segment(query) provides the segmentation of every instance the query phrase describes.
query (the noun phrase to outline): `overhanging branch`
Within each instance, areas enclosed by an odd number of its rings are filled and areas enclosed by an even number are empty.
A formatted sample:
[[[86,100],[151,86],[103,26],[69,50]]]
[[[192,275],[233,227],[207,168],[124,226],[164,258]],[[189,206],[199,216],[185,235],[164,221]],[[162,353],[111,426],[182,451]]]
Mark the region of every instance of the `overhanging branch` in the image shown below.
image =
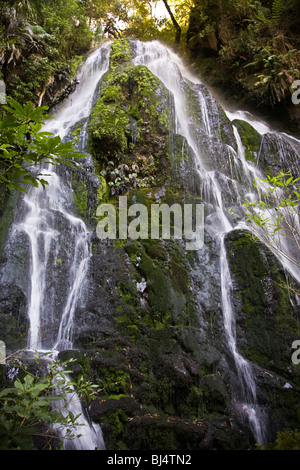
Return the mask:
[[[175,45],[178,46],[180,42],[181,34],[181,28],[175,18],[173,12],[172,12],[168,3],[167,0],[163,0],[165,6],[168,12],[172,22],[176,30]]]

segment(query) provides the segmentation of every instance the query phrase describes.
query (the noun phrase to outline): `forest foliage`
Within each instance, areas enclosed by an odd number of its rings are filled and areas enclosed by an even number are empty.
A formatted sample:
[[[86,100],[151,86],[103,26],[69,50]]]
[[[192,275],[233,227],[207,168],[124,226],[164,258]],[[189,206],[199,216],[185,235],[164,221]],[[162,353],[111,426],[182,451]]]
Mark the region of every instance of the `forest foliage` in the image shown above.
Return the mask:
[[[23,192],[27,192],[26,188],[31,185],[37,187],[40,183],[44,188],[48,183],[44,173],[37,170],[41,163],[50,163],[56,165],[62,163],[68,165],[72,165],[70,160],[82,156],[82,155],[74,149],[72,141],[62,142],[60,136],[54,136],[48,132],[42,132],[42,128],[45,120],[51,118],[47,113],[48,107],[34,107],[32,102],[28,102],[23,106],[14,99],[8,98],[8,105],[4,106],[5,116],[0,122],[0,159],[1,163],[0,172],[0,184],[5,188],[9,190],[17,189]]]
[[[6,84],[8,95],[22,102],[29,100],[40,105],[46,88],[50,88],[57,82],[65,83],[61,80],[65,74],[69,78],[72,73],[72,66],[76,65],[78,56],[85,55],[98,44],[105,39],[112,37],[130,36],[146,39],[153,39],[163,34],[162,30],[164,25],[167,31],[169,27],[165,19],[159,19],[153,14],[156,1],[144,1],[128,0],[124,2],[101,0],[2,0],[0,7],[0,62],[2,70],[2,78]],[[180,17],[180,11],[192,2],[185,0],[176,14]]]
[[[226,2],[211,0],[195,0],[195,5],[192,10],[187,37],[188,46],[198,70],[214,85],[228,91],[227,95],[243,99],[257,108],[262,107],[276,108],[281,104],[290,104],[293,91],[292,84],[300,78],[299,65],[300,57],[299,24],[300,4],[299,0],[290,0],[286,1],[278,0],[235,0],[231,2]]]
[[[300,5],[298,0],[235,0],[228,2],[217,0],[128,0],[124,1],[114,0],[2,0],[0,7],[0,62],[2,70],[2,78],[6,84],[8,95],[21,102],[31,101],[37,104],[46,104],[56,98],[59,89],[75,76],[79,56],[85,55],[106,38],[128,37],[145,40],[158,39],[170,45],[180,41],[180,53],[193,60],[196,68],[213,84],[227,87],[258,105],[275,106],[290,99],[293,82],[299,79],[299,21]]]
[[[7,365],[8,375],[18,373],[12,387],[3,388],[0,392],[0,450],[34,450],[38,449],[52,450],[62,449],[61,435],[67,441],[79,438],[84,431],[78,421],[79,416],[74,415],[68,408],[69,403],[87,397],[91,400],[96,397],[99,386],[83,379],[81,374],[75,382],[68,379],[69,368],[74,361],[73,359],[63,362],[49,359],[49,353],[34,352],[31,362],[26,362],[22,356],[25,351],[19,351],[7,358]],[[43,374],[36,372],[40,369],[44,370]]]

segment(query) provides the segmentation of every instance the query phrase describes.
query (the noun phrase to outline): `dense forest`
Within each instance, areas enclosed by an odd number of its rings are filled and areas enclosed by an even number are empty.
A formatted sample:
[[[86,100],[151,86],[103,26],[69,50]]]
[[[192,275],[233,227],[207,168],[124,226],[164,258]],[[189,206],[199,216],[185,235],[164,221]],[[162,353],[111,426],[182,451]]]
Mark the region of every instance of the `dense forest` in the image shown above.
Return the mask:
[[[300,67],[300,0],[124,0],[2,0],[0,6],[0,383],[0,450],[100,449],[106,450],[300,450],[299,289],[299,203]],[[204,245],[200,251],[187,251],[181,239],[150,237],[131,237],[100,239],[101,205],[121,217],[119,198],[146,210],[158,204],[176,207],[204,205]],[[72,397],[83,406],[68,411]],[[82,437],[76,423],[78,419],[88,435]],[[1,354],[3,344],[7,350],[6,366]],[[114,229],[123,230],[119,220]],[[174,231],[175,214],[170,223]]]
[[[291,103],[292,85],[299,78],[299,4],[298,0],[280,1],[263,1],[235,0],[229,3],[215,0],[159,2],[167,14],[156,16],[155,1],[78,1],[72,0],[64,1],[13,0],[1,2],[1,60],[2,76],[7,86],[7,94],[22,102],[29,100],[37,104],[54,105],[58,96],[71,90],[77,68],[83,57],[98,44],[108,38],[137,38],[142,40],[161,39],[171,46],[175,45],[207,83],[224,93],[227,100],[254,108],[273,117],[274,121],[284,113],[286,125],[293,131],[298,132],[299,108]]]

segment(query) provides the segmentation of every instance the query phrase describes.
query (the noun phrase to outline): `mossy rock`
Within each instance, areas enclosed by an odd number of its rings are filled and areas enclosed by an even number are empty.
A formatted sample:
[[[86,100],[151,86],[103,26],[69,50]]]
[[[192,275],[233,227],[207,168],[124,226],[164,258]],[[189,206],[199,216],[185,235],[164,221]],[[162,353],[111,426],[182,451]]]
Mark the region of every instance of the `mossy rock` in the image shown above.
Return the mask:
[[[161,82],[144,66],[135,66],[131,60],[129,41],[113,41],[109,70],[103,77],[100,84],[97,101],[92,110],[88,126],[88,149],[96,159],[108,183],[117,194],[135,188],[153,186],[154,181],[157,186],[164,181],[164,177],[168,171],[168,162],[166,152],[167,138],[169,130],[169,94]],[[121,175],[119,171],[119,165],[126,165],[127,171]],[[113,166],[108,169],[108,164]]]
[[[261,146],[261,136],[248,122],[241,120],[235,119],[232,123],[236,126],[240,135],[243,144],[245,148],[245,155],[248,160],[255,164],[257,164],[259,153]]]
[[[13,222],[14,216],[14,210],[20,197],[20,191],[15,190],[11,192],[7,195],[6,190],[2,187],[2,195],[0,198],[1,207],[0,218],[0,254],[1,256],[6,241],[9,230]]]
[[[124,439],[129,449],[135,450],[140,449],[147,450],[151,450],[155,449],[159,451],[167,449],[173,451],[202,450],[216,449],[215,450],[245,449],[251,447],[251,440],[246,434],[242,434],[236,429],[231,427],[223,420],[213,420],[193,421],[186,419],[174,418],[166,416],[158,416],[149,415],[142,417],[136,417],[131,420],[126,428],[126,433]]]
[[[286,275],[274,255],[263,245],[259,241],[252,238],[250,233],[235,231],[228,234],[226,242],[230,266],[234,281],[234,304],[237,317],[237,324],[238,346],[246,357],[261,366],[283,375],[287,374],[291,364],[290,346],[299,333],[297,317],[290,300],[290,293],[286,285]]]

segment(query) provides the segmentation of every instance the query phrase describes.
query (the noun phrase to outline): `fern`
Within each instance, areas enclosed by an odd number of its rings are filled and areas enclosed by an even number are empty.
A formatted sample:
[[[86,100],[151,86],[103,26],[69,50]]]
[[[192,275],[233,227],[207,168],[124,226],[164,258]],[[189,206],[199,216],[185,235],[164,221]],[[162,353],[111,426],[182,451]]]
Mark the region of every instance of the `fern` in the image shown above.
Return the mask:
[[[285,9],[285,1],[283,0],[273,0],[272,9],[272,15],[274,19],[279,20],[282,16]]]

